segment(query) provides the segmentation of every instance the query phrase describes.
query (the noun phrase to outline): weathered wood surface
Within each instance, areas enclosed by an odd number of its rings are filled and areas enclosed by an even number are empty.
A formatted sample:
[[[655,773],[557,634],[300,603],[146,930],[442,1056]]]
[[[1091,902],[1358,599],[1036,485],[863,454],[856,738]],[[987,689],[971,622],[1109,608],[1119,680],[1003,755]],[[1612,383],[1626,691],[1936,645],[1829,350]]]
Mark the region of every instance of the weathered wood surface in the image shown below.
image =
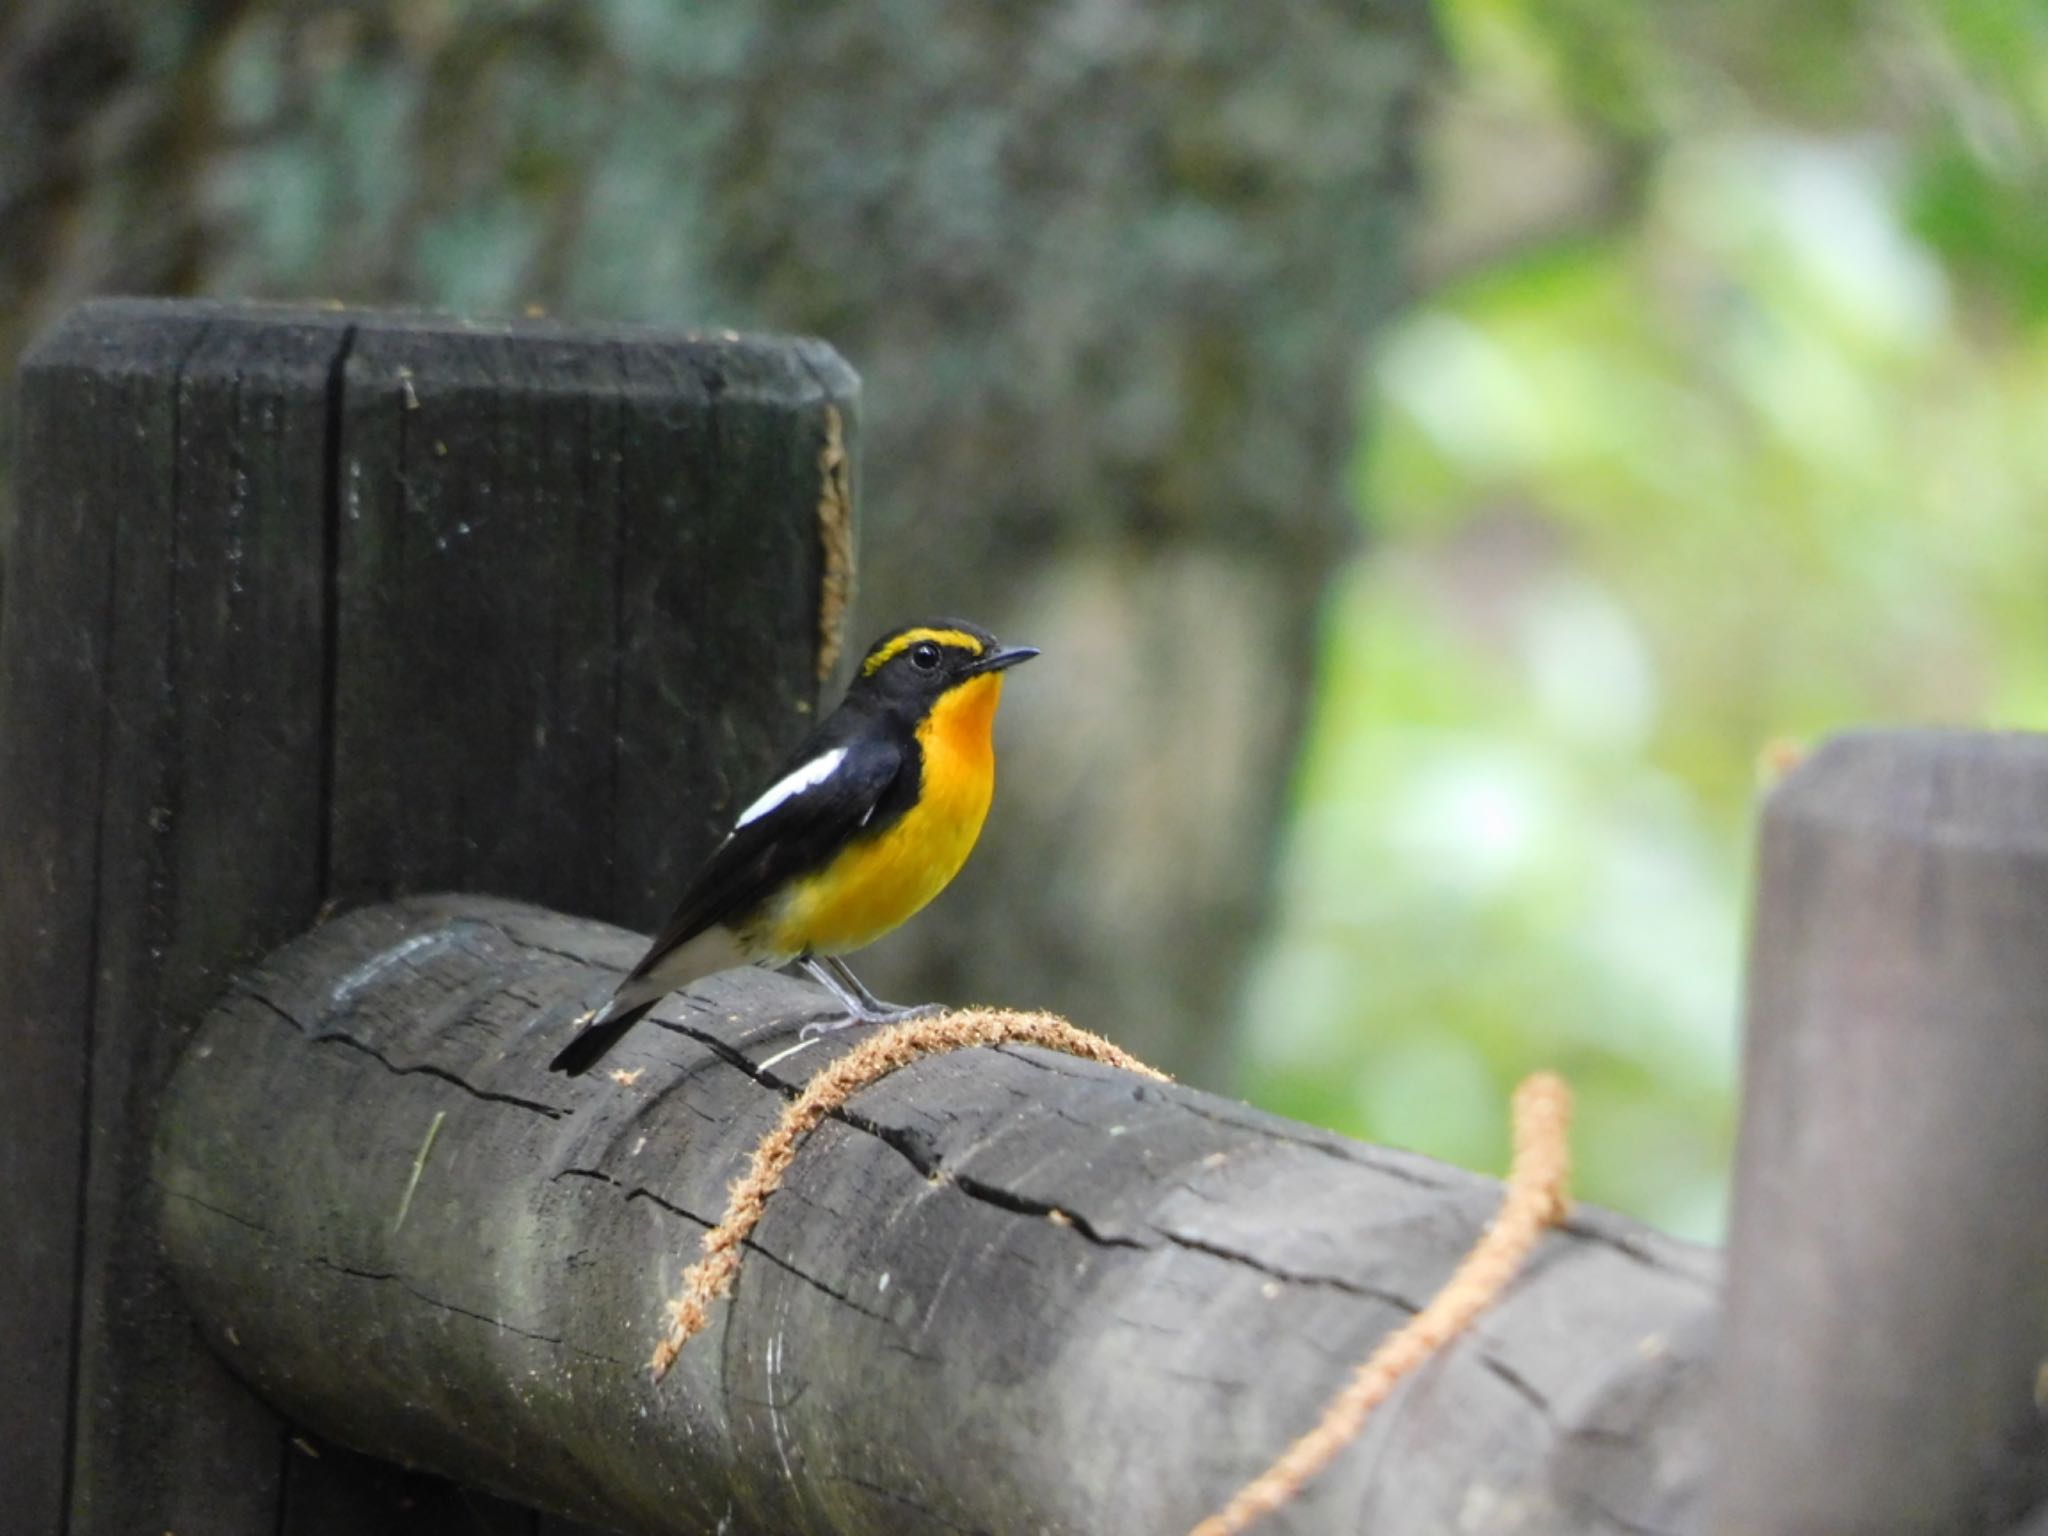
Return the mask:
[[[1744,1105],[1731,1247],[1717,1528],[1732,1533],[1943,1533],[2000,1529],[2048,1496],[2048,1437],[2039,1376],[2048,1354],[2048,736],[1887,731],[1831,741],[1778,788],[1765,815],[1745,1041]]]
[[[274,1404],[341,1441],[522,1500],[637,1532],[1182,1532],[1303,1428],[1374,1342],[1428,1300],[1493,1211],[1498,1185],[1412,1156],[1361,1146],[1226,1101],[1028,1049],[979,1050],[924,1062],[860,1094],[805,1147],[755,1236],[735,1295],[657,1388],[645,1369],[667,1298],[783,1096],[848,1043],[829,1039],[768,1067],[821,995],[781,977],[739,972],[667,1001],[617,1054],[628,1081],[553,1077],[543,1064],[639,949],[631,934],[509,903],[450,896],[362,910],[315,930],[237,984],[204,1025],[173,1082],[158,1159],[167,1246],[214,1346]],[[1551,1238],[1496,1311],[1399,1392],[1336,1466],[1270,1527],[1276,1531],[1644,1533],[1698,1529],[1713,1258],[1591,1211]]]
[[[0,1482],[24,1531],[133,1529],[244,1530],[267,1528],[281,1464],[275,1421],[224,1373],[187,1326],[150,1241],[146,1124],[177,1051],[225,972],[301,926],[320,903],[311,836],[318,823],[320,755],[319,444],[327,382],[322,321],[239,338],[137,307],[108,307],[52,336],[23,369],[19,507],[0,656],[0,1071],[15,1102],[0,1123],[8,1170],[0,1185],[7,1245],[43,1257],[30,1275],[0,1277],[0,1355],[33,1363],[0,1394],[26,1436],[0,1435]],[[245,413],[271,416],[262,431],[244,431]]]
[[[40,1533],[331,1531],[352,1490],[346,1468],[287,1449],[286,1429],[198,1345],[153,1243],[147,1154],[162,1083],[193,1025],[230,973],[309,925],[327,900],[455,884],[519,895],[647,926],[746,787],[807,724],[819,669],[819,468],[829,409],[851,440],[854,379],[828,350],[806,343],[159,302],[104,302],[75,311],[25,362],[8,603],[0,620],[0,1077],[10,1095],[0,1129],[0,1475],[10,1527]]]
[[[126,481],[137,518],[161,512],[149,500],[168,478],[169,401],[150,381],[106,366],[69,374],[24,391],[21,457],[72,488],[15,527],[7,558],[18,579],[0,620],[0,931],[17,954],[30,949],[36,963],[8,967],[3,1078],[12,1101],[0,1128],[0,1331],[0,1357],[10,1361],[11,1387],[0,1393],[0,1480],[17,1512],[42,1529],[59,1529],[67,1487],[68,1428],[89,1033],[78,1016],[90,1010],[96,960],[89,912],[96,883],[104,721],[79,705],[93,697],[106,671],[115,525],[104,513]],[[127,430],[81,444],[61,426],[66,415],[120,418]]]

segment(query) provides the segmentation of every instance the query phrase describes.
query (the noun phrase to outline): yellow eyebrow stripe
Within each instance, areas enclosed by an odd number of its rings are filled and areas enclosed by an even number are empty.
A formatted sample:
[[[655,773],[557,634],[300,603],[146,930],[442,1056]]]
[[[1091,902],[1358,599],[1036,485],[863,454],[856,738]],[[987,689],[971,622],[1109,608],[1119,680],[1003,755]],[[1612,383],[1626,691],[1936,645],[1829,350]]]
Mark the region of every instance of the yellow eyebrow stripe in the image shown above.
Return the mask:
[[[928,640],[943,645],[965,649],[978,656],[985,650],[982,640],[964,631],[950,629],[914,628],[892,637],[869,656],[862,665],[862,676],[868,676],[914,644]]]

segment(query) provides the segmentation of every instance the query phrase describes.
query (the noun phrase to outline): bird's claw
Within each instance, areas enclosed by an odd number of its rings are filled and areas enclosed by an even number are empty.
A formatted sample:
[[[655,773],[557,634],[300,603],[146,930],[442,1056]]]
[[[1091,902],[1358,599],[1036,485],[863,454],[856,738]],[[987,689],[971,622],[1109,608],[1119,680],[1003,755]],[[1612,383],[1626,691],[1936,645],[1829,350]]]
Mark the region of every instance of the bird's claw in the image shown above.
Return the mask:
[[[808,1041],[850,1027],[862,1025],[886,1025],[935,1016],[945,1011],[945,1006],[937,1002],[914,1005],[886,1005],[874,1010],[838,1010],[811,1017],[799,1030],[798,1039]]]

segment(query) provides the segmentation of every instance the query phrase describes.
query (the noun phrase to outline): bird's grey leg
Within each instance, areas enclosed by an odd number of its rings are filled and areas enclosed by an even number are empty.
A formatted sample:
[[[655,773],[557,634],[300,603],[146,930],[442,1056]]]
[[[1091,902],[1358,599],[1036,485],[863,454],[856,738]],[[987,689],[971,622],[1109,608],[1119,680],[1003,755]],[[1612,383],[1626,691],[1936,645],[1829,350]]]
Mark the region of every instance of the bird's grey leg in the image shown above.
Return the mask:
[[[822,957],[822,964],[833,973],[846,990],[869,1011],[876,1014],[899,1015],[932,1011],[932,1005],[909,1007],[887,1003],[875,997],[843,960],[835,956]]]
[[[844,1011],[843,1017],[829,1021],[814,1021],[805,1025],[800,1033],[806,1038],[856,1024],[881,1024],[928,1016],[943,1011],[939,1004],[895,1005],[880,1001],[866,988],[843,962],[834,957],[805,956],[796,961],[799,968],[831,994]]]

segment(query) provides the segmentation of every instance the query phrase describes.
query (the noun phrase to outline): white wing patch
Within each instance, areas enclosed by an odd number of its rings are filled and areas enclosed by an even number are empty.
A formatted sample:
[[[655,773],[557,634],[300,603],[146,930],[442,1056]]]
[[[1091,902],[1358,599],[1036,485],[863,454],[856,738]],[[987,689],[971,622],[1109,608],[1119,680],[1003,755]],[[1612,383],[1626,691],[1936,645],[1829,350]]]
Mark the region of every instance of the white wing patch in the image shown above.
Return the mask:
[[[762,817],[796,796],[828,779],[846,755],[846,748],[835,748],[799,767],[773,785],[742,812],[734,825],[735,831]]]

